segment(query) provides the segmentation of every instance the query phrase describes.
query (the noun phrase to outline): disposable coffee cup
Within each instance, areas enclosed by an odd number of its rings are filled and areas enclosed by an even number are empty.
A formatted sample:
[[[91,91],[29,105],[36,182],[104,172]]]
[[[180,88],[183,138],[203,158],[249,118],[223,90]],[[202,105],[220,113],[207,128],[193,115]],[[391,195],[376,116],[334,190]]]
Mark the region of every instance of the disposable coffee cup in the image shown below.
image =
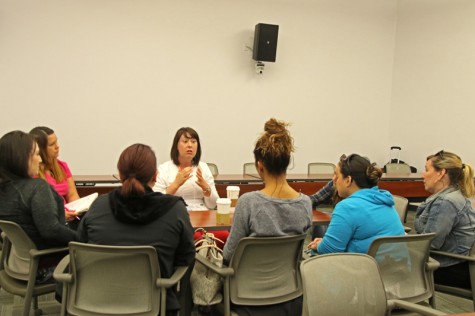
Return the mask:
[[[235,207],[237,203],[237,201],[239,197],[240,187],[238,186],[227,186],[226,191],[227,189],[227,198],[231,200],[231,207]]]
[[[231,200],[227,198],[218,198],[216,204],[217,202],[217,224],[222,225],[228,225],[231,223],[230,222]]]

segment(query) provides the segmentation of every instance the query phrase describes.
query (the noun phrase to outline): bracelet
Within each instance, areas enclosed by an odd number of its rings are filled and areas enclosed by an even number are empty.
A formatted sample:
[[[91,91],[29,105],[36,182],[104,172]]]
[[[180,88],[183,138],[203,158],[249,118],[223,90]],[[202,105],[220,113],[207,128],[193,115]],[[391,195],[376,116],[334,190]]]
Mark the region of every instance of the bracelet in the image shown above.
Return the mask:
[[[203,190],[204,193],[212,191],[210,190],[212,189],[208,186],[205,190]]]

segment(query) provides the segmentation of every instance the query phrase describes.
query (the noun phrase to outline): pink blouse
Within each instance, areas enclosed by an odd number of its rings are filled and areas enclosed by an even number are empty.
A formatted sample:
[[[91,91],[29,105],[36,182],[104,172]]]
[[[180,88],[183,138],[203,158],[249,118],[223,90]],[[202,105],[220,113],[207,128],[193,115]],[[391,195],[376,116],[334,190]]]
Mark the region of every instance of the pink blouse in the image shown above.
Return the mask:
[[[63,181],[59,182],[58,182],[51,176],[47,173],[45,173],[45,178],[48,183],[52,186],[59,195],[63,197],[63,198],[67,203],[66,199],[67,193],[68,195],[69,188],[67,180],[68,178],[72,177],[72,174],[66,162],[62,161],[58,159],[59,166],[63,169],[66,175],[66,177]]]

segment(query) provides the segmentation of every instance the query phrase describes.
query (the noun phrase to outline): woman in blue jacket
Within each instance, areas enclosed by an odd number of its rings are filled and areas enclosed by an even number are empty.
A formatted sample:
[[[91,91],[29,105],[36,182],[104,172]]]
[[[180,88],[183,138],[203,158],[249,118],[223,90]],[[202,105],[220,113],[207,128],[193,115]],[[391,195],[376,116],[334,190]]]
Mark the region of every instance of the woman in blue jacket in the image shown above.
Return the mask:
[[[417,208],[414,225],[416,233],[435,233],[436,235],[431,244],[432,249],[464,255],[468,255],[475,240],[475,213],[469,198],[475,196],[475,189],[473,180],[474,176],[473,168],[469,164],[463,163],[460,157],[453,153],[442,150],[435,154],[427,157],[425,168],[423,175],[425,189],[432,194],[428,199]],[[470,279],[467,261],[434,255],[432,257],[440,262],[440,267],[434,273],[435,283],[452,286],[471,288]]]
[[[333,181],[339,196],[344,199],[335,206],[329,227],[323,238],[315,238],[307,247],[321,254],[327,253],[346,252],[366,253],[373,240],[379,237],[404,235],[404,228],[394,207],[394,200],[390,192],[378,189],[377,184],[382,174],[382,170],[365,158],[355,153],[347,157],[343,155],[340,159],[333,177]]]

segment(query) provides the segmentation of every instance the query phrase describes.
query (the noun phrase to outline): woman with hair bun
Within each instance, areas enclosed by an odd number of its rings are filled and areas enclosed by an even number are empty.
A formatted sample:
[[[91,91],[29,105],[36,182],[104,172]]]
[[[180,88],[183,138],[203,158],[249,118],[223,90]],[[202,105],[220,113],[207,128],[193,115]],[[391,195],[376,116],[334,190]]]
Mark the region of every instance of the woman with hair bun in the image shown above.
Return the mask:
[[[335,207],[330,224],[323,238],[315,238],[307,247],[320,254],[340,252],[346,252],[367,253],[369,247],[374,239],[384,236],[397,236],[406,234],[394,206],[394,200],[390,192],[384,190],[380,190],[377,186],[379,180],[382,175],[382,170],[367,159],[357,154],[353,154],[349,156],[343,155],[337,165],[333,178],[333,182],[340,198],[344,198]]]
[[[312,205],[309,197],[294,190],[288,183],[286,179],[286,172],[294,149],[293,140],[287,128],[288,124],[273,118],[265,123],[264,132],[255,144],[254,155],[256,168],[264,183],[264,188],[259,191],[245,193],[239,198],[235,209],[233,222],[230,233],[224,248],[224,259],[229,262],[240,239],[247,237],[270,237],[303,234],[312,226]],[[301,297],[281,304],[260,307],[254,306],[234,306],[233,310],[237,311],[239,315],[300,315],[302,306]]]
[[[133,246],[138,245],[150,245],[155,247],[158,254],[161,275],[166,278],[172,275],[176,266],[188,266],[194,262],[195,254],[195,248],[193,240],[193,229],[183,200],[179,197],[152,191],[157,175],[157,162],[155,154],[149,146],[141,144],[134,144],[125,149],[120,156],[117,166],[122,186],[107,194],[99,196],[81,221],[78,230],[79,241],[84,242],[106,245]],[[168,289],[167,294],[167,315],[176,315],[180,307],[177,296],[174,289]]]
[[[414,226],[417,233],[435,233],[436,235],[431,244],[432,249],[464,255],[468,254],[475,240],[475,213],[469,198],[474,196],[475,192],[473,168],[469,164],[463,163],[460,157],[453,153],[442,150],[435,154],[427,157],[423,176],[425,189],[432,194],[426,201],[419,206],[416,212]],[[432,257],[440,262],[440,267],[434,273],[435,283],[466,288],[471,288],[468,265],[467,261],[434,255]]]
[[[229,236],[224,248],[224,260],[230,260],[239,241],[243,237],[295,235],[305,233],[312,224],[312,209],[311,202],[309,197],[294,190],[287,182],[286,175],[292,152],[294,151],[293,140],[287,128],[287,123],[271,118],[265,125],[265,131],[255,144],[254,153],[256,168],[264,183],[264,188],[259,191],[245,193],[239,198],[235,209],[233,222]]]

